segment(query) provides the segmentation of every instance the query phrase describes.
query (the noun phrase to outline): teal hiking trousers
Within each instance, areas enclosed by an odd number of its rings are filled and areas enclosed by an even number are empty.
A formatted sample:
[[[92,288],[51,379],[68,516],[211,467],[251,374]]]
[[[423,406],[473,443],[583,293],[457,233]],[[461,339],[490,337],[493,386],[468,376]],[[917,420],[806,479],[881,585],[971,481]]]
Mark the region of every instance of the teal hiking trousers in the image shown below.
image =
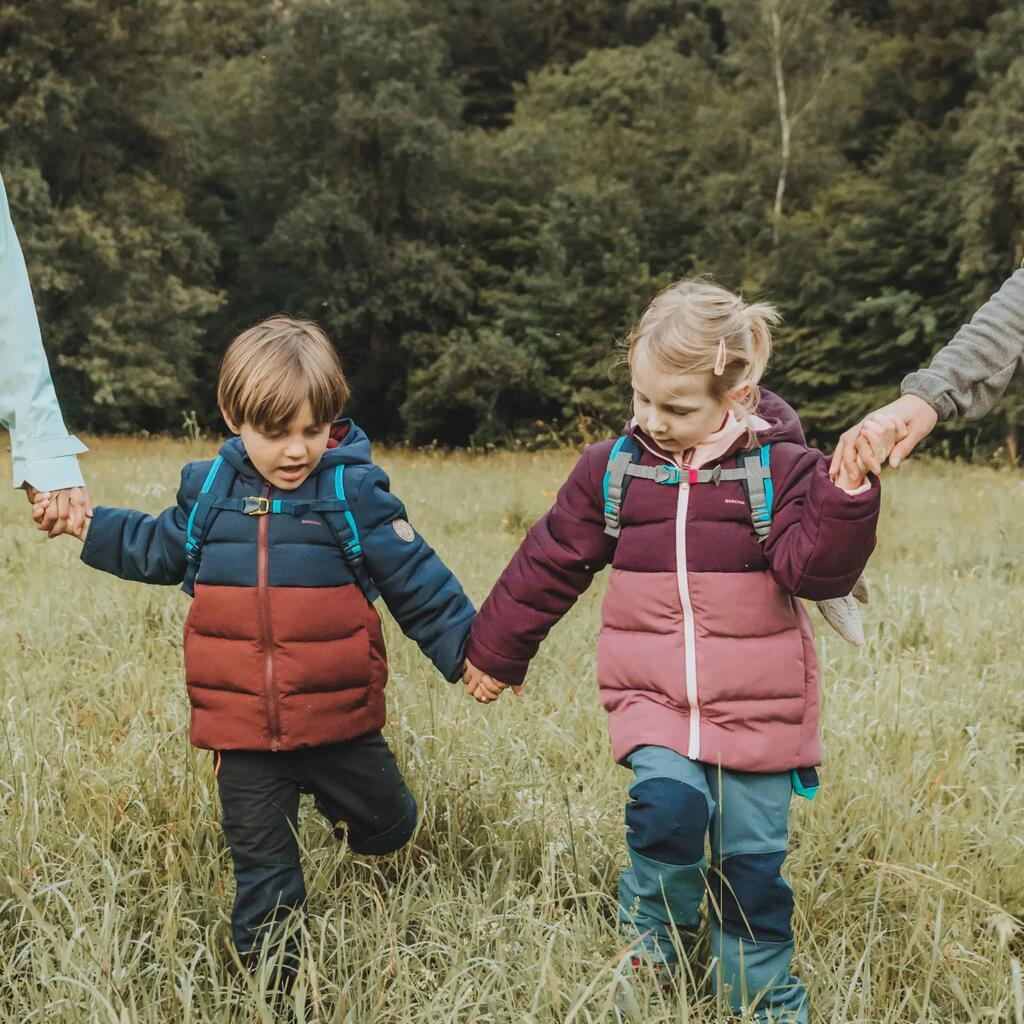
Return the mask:
[[[790,972],[793,943],[792,927],[793,895],[781,872],[788,844],[788,815],[792,792],[791,775],[736,772],[692,761],[664,747],[647,746],[636,749],[627,760],[635,775],[626,809],[627,843],[631,863],[619,882],[620,924],[653,961],[671,963],[690,948],[696,936],[703,899],[708,894],[712,952],[717,961],[712,975],[714,990],[727,997],[733,1012],[756,1008],[756,1019],[765,1024],[808,1024],[807,990]],[[704,849],[709,836],[711,855],[710,864]]]

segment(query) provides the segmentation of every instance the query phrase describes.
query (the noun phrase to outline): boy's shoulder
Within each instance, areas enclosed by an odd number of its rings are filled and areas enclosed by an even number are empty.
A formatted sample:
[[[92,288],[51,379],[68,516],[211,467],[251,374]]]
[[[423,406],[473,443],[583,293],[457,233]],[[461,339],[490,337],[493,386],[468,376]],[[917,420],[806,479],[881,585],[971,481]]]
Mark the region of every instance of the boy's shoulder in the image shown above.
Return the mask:
[[[197,499],[214,465],[220,462],[217,473],[229,471],[229,467],[223,465],[223,460],[211,459],[207,459],[186,463],[181,470],[181,479],[180,492],[183,497],[193,500]]]

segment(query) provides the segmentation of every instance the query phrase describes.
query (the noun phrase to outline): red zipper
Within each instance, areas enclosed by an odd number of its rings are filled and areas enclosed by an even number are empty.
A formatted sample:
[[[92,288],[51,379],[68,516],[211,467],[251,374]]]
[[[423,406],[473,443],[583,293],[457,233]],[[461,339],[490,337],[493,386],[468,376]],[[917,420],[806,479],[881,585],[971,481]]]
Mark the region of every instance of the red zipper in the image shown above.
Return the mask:
[[[265,693],[271,736],[271,749],[275,751],[280,750],[280,719],[278,695],[274,675],[273,641],[268,579],[269,545],[269,514],[264,514],[259,517],[258,536],[258,569],[257,588],[261,617],[262,637],[264,649]],[[272,486],[267,483],[266,494],[268,501],[272,493]]]

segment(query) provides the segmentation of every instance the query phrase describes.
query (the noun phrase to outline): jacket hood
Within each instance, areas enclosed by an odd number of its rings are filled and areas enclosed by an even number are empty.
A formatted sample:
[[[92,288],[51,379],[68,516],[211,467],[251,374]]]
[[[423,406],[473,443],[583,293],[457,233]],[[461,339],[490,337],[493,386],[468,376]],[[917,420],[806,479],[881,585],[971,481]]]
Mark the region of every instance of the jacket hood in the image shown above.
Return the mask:
[[[310,479],[324,471],[333,469],[340,465],[370,464],[372,459],[371,445],[366,433],[349,418],[334,420],[326,449],[319,462],[310,475]],[[239,436],[233,436],[221,446],[219,453],[230,466],[241,476],[256,480],[262,477],[253,465]]]
[[[799,418],[793,408],[775,393],[762,389],[760,395],[760,402],[757,409],[757,416],[767,423],[767,428],[758,431],[758,437],[761,444],[770,443],[790,442],[806,446],[806,441]]]

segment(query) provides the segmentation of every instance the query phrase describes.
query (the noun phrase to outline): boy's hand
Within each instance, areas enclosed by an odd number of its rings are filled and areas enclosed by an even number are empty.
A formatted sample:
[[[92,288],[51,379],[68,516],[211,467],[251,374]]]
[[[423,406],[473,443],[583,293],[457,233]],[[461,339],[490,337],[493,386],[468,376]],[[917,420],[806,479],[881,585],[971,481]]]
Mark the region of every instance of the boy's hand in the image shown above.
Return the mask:
[[[32,514],[39,530],[46,531],[49,537],[53,538],[64,533],[70,533],[84,540],[82,530],[83,524],[87,533],[88,520],[93,514],[88,492],[83,486],[42,492],[25,483],[24,488],[29,501],[33,507]]]
[[[53,494],[34,490],[28,494],[32,504],[32,516],[39,530],[47,530],[50,538],[66,532],[84,542],[87,536],[93,512],[86,496],[85,506],[73,502],[70,510],[58,511],[55,516],[54,507],[60,504],[61,496],[66,495],[67,491],[58,491]],[[50,525],[57,520],[58,515],[62,521],[66,519],[66,525],[62,522],[61,528],[55,532]]]
[[[488,703],[498,699],[509,685],[494,679],[484,673],[466,658],[463,681],[469,694],[473,696],[479,703]],[[510,687],[516,695],[520,695],[522,687],[518,685]]]

